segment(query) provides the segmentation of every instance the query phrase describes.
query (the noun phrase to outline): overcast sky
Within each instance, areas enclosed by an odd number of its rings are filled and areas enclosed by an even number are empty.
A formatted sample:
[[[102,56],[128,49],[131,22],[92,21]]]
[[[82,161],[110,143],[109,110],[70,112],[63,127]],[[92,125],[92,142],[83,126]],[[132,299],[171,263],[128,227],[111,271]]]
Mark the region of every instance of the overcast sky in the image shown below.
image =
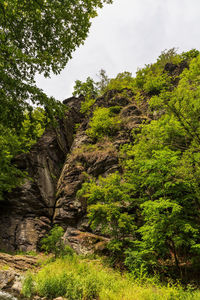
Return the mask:
[[[77,49],[72,59],[60,75],[52,76],[51,79],[45,79],[41,76],[37,76],[37,85],[45,91],[49,96],[53,96],[59,100],[63,100],[71,96],[75,80],[79,79],[83,81],[89,76],[97,80],[96,75],[100,69],[105,69],[109,77],[115,77],[119,72],[128,71],[135,75],[137,68],[142,67],[146,64],[154,62],[163,50],[175,47],[178,48],[178,52],[186,51],[195,48],[200,50],[200,0],[114,0],[112,5],[107,5],[99,11],[99,16],[92,20],[92,26],[88,37],[84,45]]]

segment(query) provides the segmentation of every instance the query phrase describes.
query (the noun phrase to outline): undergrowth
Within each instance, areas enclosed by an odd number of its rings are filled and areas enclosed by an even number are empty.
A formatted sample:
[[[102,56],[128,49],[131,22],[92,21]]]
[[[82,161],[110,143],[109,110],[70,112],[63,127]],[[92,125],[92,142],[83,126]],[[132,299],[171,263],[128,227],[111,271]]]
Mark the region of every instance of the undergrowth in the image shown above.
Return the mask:
[[[100,260],[82,259],[75,255],[57,259],[45,265],[36,273],[28,273],[24,281],[22,293],[26,297],[31,298],[36,295],[50,299],[61,296],[65,297],[70,300],[87,300],[91,299],[108,300],[156,300],[165,299],[196,300],[200,299],[200,291],[194,291],[190,288],[184,290],[179,284],[173,285],[169,284],[165,285],[160,284],[156,277],[152,278],[146,277],[143,273],[140,278],[136,278],[131,274],[120,274],[119,272],[107,267],[103,266]]]

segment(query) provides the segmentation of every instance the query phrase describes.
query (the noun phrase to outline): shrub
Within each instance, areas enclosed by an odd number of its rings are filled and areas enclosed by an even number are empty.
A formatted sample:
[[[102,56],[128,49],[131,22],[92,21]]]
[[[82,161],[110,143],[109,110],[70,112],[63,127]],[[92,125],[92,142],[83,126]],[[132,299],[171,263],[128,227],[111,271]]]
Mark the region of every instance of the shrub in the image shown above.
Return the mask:
[[[96,85],[93,79],[89,77],[88,77],[86,81],[87,82],[83,82],[79,80],[76,80],[75,83],[73,95],[75,96],[79,96],[82,95],[89,98],[94,97],[94,99],[97,95],[97,90]]]
[[[98,91],[96,84],[92,78],[88,77],[85,83],[77,79],[75,83],[73,95],[76,96],[80,96],[80,95],[84,96],[84,101],[81,102],[81,110],[79,110],[83,113],[85,113],[89,112],[90,108],[95,102],[95,98],[97,97]]]
[[[177,49],[175,48],[170,48],[172,49],[162,51],[160,56],[158,57],[156,65],[161,69],[163,69],[167,63],[177,64],[181,62],[181,55],[177,54]]]
[[[159,75],[155,75],[151,72],[149,72],[149,73],[146,77],[146,81],[144,85],[144,90],[151,95],[157,95],[162,91],[168,88],[169,88],[170,84],[170,77],[165,74]]]
[[[29,271],[26,275],[26,276],[23,282],[22,293],[25,297],[30,298],[32,296],[34,289],[34,282],[33,273],[32,275]]]
[[[63,255],[64,254],[64,250],[65,248],[64,243],[62,239],[64,232],[63,228],[57,225],[55,225],[50,231],[50,233],[45,237],[41,240],[41,248],[47,252],[48,253],[53,253],[55,256],[55,258]]]
[[[105,89],[105,91],[112,90],[122,90],[126,88],[131,90],[134,89],[135,84],[135,80],[130,72],[122,72],[124,73],[119,73],[116,77],[116,78],[111,79]]]
[[[91,107],[93,106],[96,100],[97,99],[90,98],[86,98],[84,99],[86,100],[81,102],[81,107],[80,112],[84,114],[89,112]]]
[[[120,122],[118,118],[116,116],[112,116],[112,114],[109,108],[96,108],[96,110],[95,110],[92,118],[89,124],[90,126],[91,127],[87,130],[87,134],[94,139],[99,139],[106,135],[111,136],[116,132],[119,127]]]

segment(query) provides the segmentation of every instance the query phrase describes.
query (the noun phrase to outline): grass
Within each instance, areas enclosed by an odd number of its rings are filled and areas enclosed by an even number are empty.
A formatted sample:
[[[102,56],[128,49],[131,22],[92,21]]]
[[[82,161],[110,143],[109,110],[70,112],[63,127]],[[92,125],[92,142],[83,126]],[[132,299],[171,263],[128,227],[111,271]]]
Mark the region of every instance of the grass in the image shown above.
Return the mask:
[[[30,298],[34,295],[38,295],[42,297],[46,297],[50,300],[56,297],[63,296],[70,300],[88,300],[92,299],[105,300],[170,300],[176,299],[185,300],[200,300],[200,291],[185,290],[179,285],[160,285],[156,279],[148,279],[143,282],[133,279],[130,275],[126,274],[123,275],[113,269],[103,266],[102,265],[100,260],[92,260],[82,259],[75,255],[73,255],[47,263],[35,274],[29,272],[24,280],[22,293],[26,297]]]

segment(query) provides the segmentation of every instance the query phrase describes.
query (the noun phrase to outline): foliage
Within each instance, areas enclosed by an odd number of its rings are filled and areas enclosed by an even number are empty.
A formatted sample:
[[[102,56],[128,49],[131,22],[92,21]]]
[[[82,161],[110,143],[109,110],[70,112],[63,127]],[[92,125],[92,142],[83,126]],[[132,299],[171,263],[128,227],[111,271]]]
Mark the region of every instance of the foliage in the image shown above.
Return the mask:
[[[75,83],[73,95],[75,96],[79,96],[81,95],[85,97],[91,98],[95,98],[97,95],[97,88],[96,88],[94,80],[89,77],[86,80],[86,82],[81,82],[80,80],[76,80]]]
[[[119,127],[120,121],[117,116],[114,115],[109,108],[103,108],[99,107],[94,110],[93,116],[90,121],[89,124],[90,128],[87,130],[87,134],[94,139],[99,139],[106,135],[111,136],[117,131]]]
[[[118,173],[110,174],[106,179],[99,176],[99,181],[98,186],[94,180],[84,183],[81,190],[78,191],[78,196],[86,195],[84,196],[87,197],[89,206],[88,215],[91,221],[91,226],[93,229],[97,228],[101,229],[102,233],[110,235],[116,239],[120,239],[128,232],[132,231],[134,227],[132,223],[134,218],[126,213],[123,213],[123,205],[130,203],[130,196],[127,192],[129,191],[129,187],[125,185],[120,185],[121,178]]]
[[[41,0],[35,1],[20,1],[6,0],[1,3],[0,8],[0,53],[1,95],[1,108],[4,108],[3,122],[7,125],[11,113],[13,114],[12,123],[18,124],[23,121],[23,111],[31,107],[28,101],[30,100],[35,104],[39,104],[45,107],[50,115],[55,112],[59,113],[61,105],[52,98],[49,98],[39,89],[35,85],[34,77],[36,73],[42,73],[48,78],[51,72],[58,74],[65,66],[68,61],[72,56],[73,51],[85,41],[91,24],[90,19],[97,15],[97,8],[102,7],[104,3],[111,3],[111,0],[92,0],[84,2],[77,0],[71,2],[67,0],[61,1],[60,0],[46,1]]]
[[[105,91],[112,90],[118,90],[120,91],[124,89],[132,89],[134,88],[134,84],[135,80],[130,72],[126,72],[120,73],[116,76],[116,78],[111,79],[105,89]]]
[[[169,88],[170,84],[170,79],[168,75],[166,74],[157,75],[157,76],[152,73],[154,72],[149,72],[147,76],[143,87],[145,92],[152,96],[155,95],[159,94],[162,91],[168,88]]]
[[[50,122],[49,118],[47,118],[45,112],[42,108],[38,107],[38,108],[33,109],[31,113],[26,112],[25,115],[19,135],[21,151],[25,151],[29,150],[32,145],[35,144],[39,137],[41,137],[44,132],[45,129]]]
[[[41,248],[47,253],[53,253],[55,256],[55,258],[60,257],[66,254],[73,255],[73,250],[69,247],[64,245],[63,238],[64,231],[63,228],[57,225],[55,225],[50,231],[48,235],[41,240]]]
[[[105,70],[101,69],[99,72],[98,76],[100,80],[98,82],[94,82],[93,78],[88,77],[85,82],[79,81],[81,80],[76,80],[75,83],[73,95],[76,96],[82,96],[85,98],[84,99],[81,103],[81,112],[84,113],[88,113],[95,102],[97,97],[103,94],[107,85],[109,81],[108,77],[106,74]]]
[[[26,277],[25,277],[23,282],[22,293],[25,297],[30,298],[31,298],[32,295],[34,291],[34,277],[32,273],[31,272],[27,272]]]
[[[96,100],[97,99],[91,98],[85,98],[85,101],[82,101],[81,104],[81,113],[86,114],[84,113],[89,113],[90,109],[94,104]]]
[[[84,99],[81,103],[81,110],[79,110],[83,113],[88,113],[90,109],[93,105],[95,102],[95,98],[96,98],[98,93],[96,85],[94,81],[89,76],[86,81],[87,82],[81,82],[80,80],[76,80],[74,88],[73,96],[83,96],[84,98]]]
[[[98,94],[101,95],[103,95],[106,91],[106,89],[110,81],[110,80],[107,75],[105,70],[103,69],[101,69],[97,75],[99,79],[99,80],[96,84],[98,90]]]
[[[14,187],[19,184],[20,184],[21,180],[24,176],[25,175],[12,164],[12,159],[14,155],[18,154],[18,152],[20,148],[20,142],[18,136],[14,135],[12,130],[7,128],[7,129],[0,124],[0,128],[1,132],[0,137],[0,163],[1,167],[0,172],[0,200],[3,200],[3,192],[5,191],[9,191]]]
[[[175,48],[170,48],[172,49],[162,51],[157,60],[157,64],[159,67],[159,68],[163,69],[167,63],[174,64],[179,64],[181,61],[183,57],[183,55],[181,55],[177,54],[177,49]]]
[[[37,295],[51,299],[58,297],[65,297],[70,300],[88,300],[92,299],[107,300],[131,300],[135,299],[140,300],[159,300],[164,299],[168,300],[175,299],[196,300],[200,299],[200,292],[188,289],[189,290],[185,290],[179,285],[163,285],[155,278],[149,278],[141,274],[141,280],[136,280],[133,275],[121,274],[116,271],[103,267],[100,260],[88,261],[88,259],[82,260],[79,257],[75,256],[73,258],[67,257],[55,261],[48,264],[31,277],[29,273],[25,280],[23,290],[23,295],[32,299],[34,295]]]
[[[192,50],[187,53],[178,54],[173,50],[163,52],[155,64],[149,65],[137,72],[136,78],[132,79],[127,75],[130,80],[124,87],[124,75],[121,81],[123,88],[130,88],[130,83],[136,99],[142,95],[140,101],[148,102],[150,111],[155,118],[151,122],[143,123],[137,133],[133,130],[133,142],[122,147],[120,155],[123,170],[122,174],[115,173],[104,178],[93,179],[83,184],[78,194],[87,198],[88,204],[88,215],[90,219],[92,228],[98,228],[102,233],[110,236],[111,240],[109,247],[114,255],[123,258],[128,269],[138,274],[142,272],[153,272],[164,271],[172,264],[182,279],[182,265],[194,264],[199,265],[200,233],[199,229],[200,219],[199,211],[200,205],[200,156],[199,152],[200,140],[200,127],[199,123],[200,105],[200,56],[198,51]],[[95,137],[102,136],[98,133],[110,134],[100,123],[106,124],[109,113],[100,108],[100,117],[102,111],[105,119],[97,117],[98,109],[90,122],[90,132]],[[165,71],[165,67],[167,63],[173,64],[176,72]],[[182,62],[186,68],[181,72]]]
[[[29,149],[41,134],[43,127],[43,123],[50,119],[54,126],[58,117],[62,117],[66,108],[61,102],[57,101],[52,97],[48,97],[44,92],[35,85],[35,75],[39,73],[46,77],[50,77],[51,73],[58,74],[65,66],[75,50],[79,46],[83,43],[87,36],[91,23],[90,19],[97,15],[97,9],[102,7],[104,3],[111,3],[113,0],[94,0],[84,1],[76,0],[72,2],[67,0],[40,0],[34,1],[20,0],[8,0],[0,2],[0,126],[1,130],[0,139],[0,166],[1,170],[0,179],[0,198],[2,198],[3,193],[9,191],[21,182],[24,176],[11,162],[14,156],[19,153]],[[45,113],[45,117],[40,113],[42,107]],[[40,107],[34,110],[33,107]]]
[[[26,176],[26,173],[18,169],[13,162],[13,159],[20,153],[28,151],[30,148],[44,132],[45,127],[49,121],[46,117],[43,108],[36,108],[30,113],[26,112],[24,115],[24,120],[18,134],[17,134],[15,130],[4,126],[0,123],[0,164],[1,168],[0,173],[0,200],[4,200],[4,193],[13,190],[11,189],[21,184]]]

